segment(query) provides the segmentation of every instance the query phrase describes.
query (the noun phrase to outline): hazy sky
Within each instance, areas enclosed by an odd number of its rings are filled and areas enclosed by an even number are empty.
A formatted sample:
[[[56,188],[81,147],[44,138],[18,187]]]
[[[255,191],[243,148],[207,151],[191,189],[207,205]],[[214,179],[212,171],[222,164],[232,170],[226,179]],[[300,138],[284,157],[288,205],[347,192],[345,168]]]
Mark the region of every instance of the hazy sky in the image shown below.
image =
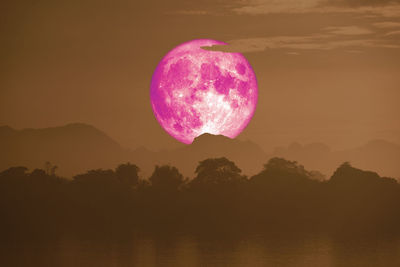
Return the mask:
[[[192,39],[207,38],[228,42],[231,50],[243,52],[253,66],[259,81],[259,103],[253,120],[238,138],[252,140],[266,148],[293,142],[324,142],[337,148],[355,146],[375,138],[382,138],[400,143],[400,1],[368,0],[295,0],[153,1],[104,0],[54,1],[47,0],[15,1],[1,2],[0,33],[0,124],[16,128],[57,126],[73,122],[89,123],[102,130],[126,147],[146,146],[155,150],[180,145],[160,127],[153,115],[149,99],[149,84],[154,69],[163,56],[176,45]]]

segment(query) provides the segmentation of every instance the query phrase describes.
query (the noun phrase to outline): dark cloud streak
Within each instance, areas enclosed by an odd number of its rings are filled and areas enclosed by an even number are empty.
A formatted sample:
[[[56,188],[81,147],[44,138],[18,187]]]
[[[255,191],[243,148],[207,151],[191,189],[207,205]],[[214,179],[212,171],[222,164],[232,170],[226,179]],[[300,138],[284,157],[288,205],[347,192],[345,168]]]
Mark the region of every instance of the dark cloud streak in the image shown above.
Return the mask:
[[[355,7],[372,6],[384,6],[394,4],[399,4],[400,0],[328,0],[326,1],[321,2],[321,5],[332,6]]]

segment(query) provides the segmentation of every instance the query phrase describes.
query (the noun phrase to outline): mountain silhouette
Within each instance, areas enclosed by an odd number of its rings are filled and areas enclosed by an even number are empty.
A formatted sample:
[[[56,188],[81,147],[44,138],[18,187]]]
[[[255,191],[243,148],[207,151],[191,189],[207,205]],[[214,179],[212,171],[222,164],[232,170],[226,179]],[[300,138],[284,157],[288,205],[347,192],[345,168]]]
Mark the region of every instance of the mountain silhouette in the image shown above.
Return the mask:
[[[181,172],[186,175],[192,176],[195,169],[199,161],[209,158],[226,157],[235,162],[242,170],[247,175],[252,175],[261,170],[263,165],[267,160],[267,155],[258,145],[250,141],[243,141],[226,137],[222,135],[214,135],[206,133],[194,139],[193,144],[180,148],[162,152],[160,158],[165,163],[169,163],[178,167]]]
[[[300,162],[309,169],[319,170],[326,175],[332,175],[336,167],[346,160],[362,169],[371,169],[384,176],[400,178],[400,166],[399,162],[400,154],[400,145],[383,140],[372,140],[366,144],[358,147],[336,151],[331,150],[329,146],[321,143],[314,143],[303,145],[297,143],[293,143],[287,147],[277,147],[269,157],[277,156]]]
[[[127,151],[111,138],[99,130],[92,126],[80,123],[74,123],[63,126],[39,129],[30,129],[16,130],[6,126],[0,127],[0,149],[3,153],[0,154],[0,169],[5,169],[11,166],[18,166],[22,165],[31,168],[43,168],[47,161],[58,166],[57,173],[64,176],[70,177],[75,174],[90,169],[114,167],[129,157]]]
[[[39,129],[28,129],[16,130],[7,126],[0,126],[0,150],[4,153],[0,153],[0,171],[13,166],[25,166],[31,169],[44,167],[47,161],[58,166],[57,174],[62,176],[69,177],[91,169],[104,168],[113,168],[121,163],[130,162],[140,166],[140,176],[147,177],[153,172],[155,165],[169,164],[178,168],[185,177],[193,177],[194,171],[199,161],[209,158],[226,157],[235,162],[245,175],[251,176],[259,172],[267,161],[273,157],[281,157],[298,162],[310,170],[317,170],[329,178],[337,167],[346,160],[361,168],[373,170],[384,176],[400,178],[400,165],[397,161],[400,157],[400,145],[383,140],[374,140],[362,146],[350,149],[335,151],[323,143],[314,143],[302,145],[296,142],[286,147],[278,147],[271,153],[267,154],[256,144],[252,142],[233,139],[220,135],[204,134],[196,138],[192,144],[169,150],[151,151],[144,147],[140,147],[133,150],[123,148],[118,143],[103,132],[90,125],[79,123],[74,123],[63,126]]]
[[[236,162],[242,168],[244,173],[250,175],[259,171],[266,160],[266,154],[255,144],[249,141],[242,141],[219,135],[204,134],[196,138],[191,145],[169,150],[163,150],[155,152],[142,147],[131,150],[122,148],[118,143],[101,131],[90,125],[79,123],[74,123],[63,126],[39,129],[28,129],[16,130],[6,126],[0,127],[0,149],[4,152],[0,156],[0,169],[23,165],[29,168],[43,168],[47,161],[58,166],[57,173],[62,176],[71,177],[76,174],[91,169],[104,168],[113,168],[118,164],[124,162],[131,162],[137,164],[141,170],[141,176],[145,177],[151,174],[155,165],[170,164],[176,166],[186,176],[192,176],[198,162],[211,157],[228,157]]]

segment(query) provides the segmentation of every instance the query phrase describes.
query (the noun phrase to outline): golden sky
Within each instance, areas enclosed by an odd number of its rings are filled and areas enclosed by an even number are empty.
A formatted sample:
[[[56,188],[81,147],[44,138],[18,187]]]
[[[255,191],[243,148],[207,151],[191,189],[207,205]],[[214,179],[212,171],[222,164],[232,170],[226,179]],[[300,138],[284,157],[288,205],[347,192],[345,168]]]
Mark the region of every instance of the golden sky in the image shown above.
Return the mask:
[[[238,138],[252,140],[266,149],[272,146],[285,145],[292,142],[324,142],[336,148],[351,147],[379,138],[400,143],[400,1],[370,0],[291,0],[185,1],[181,0],[163,1],[139,1],[118,0],[114,1],[94,0],[66,1],[33,0],[29,1],[10,1],[0,4],[2,15],[0,19],[0,124],[16,128],[57,126],[72,122],[88,123],[104,131],[125,147],[145,146],[154,149],[167,148],[180,145],[160,127],[153,115],[149,99],[149,88],[151,76],[157,64],[168,51],[180,43],[193,39],[208,38],[230,43],[228,50],[243,52],[253,66],[259,82],[259,102],[254,118]]]

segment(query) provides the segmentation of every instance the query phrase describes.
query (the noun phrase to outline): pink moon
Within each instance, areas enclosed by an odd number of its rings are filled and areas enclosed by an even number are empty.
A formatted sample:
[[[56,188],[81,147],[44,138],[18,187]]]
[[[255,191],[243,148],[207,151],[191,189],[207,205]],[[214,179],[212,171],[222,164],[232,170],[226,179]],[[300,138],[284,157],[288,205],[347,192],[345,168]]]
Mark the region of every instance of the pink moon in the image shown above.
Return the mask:
[[[152,77],[150,92],[151,103],[155,117],[166,132],[179,141],[186,144],[192,143],[195,138],[205,133],[217,135],[223,135],[230,138],[234,138],[243,131],[250,121],[255,111],[258,97],[258,88],[255,74],[251,66],[244,56],[239,53],[232,53],[207,50],[201,47],[210,47],[214,45],[228,45],[223,42],[207,39],[199,39],[183,43],[168,52],[158,65]]]

